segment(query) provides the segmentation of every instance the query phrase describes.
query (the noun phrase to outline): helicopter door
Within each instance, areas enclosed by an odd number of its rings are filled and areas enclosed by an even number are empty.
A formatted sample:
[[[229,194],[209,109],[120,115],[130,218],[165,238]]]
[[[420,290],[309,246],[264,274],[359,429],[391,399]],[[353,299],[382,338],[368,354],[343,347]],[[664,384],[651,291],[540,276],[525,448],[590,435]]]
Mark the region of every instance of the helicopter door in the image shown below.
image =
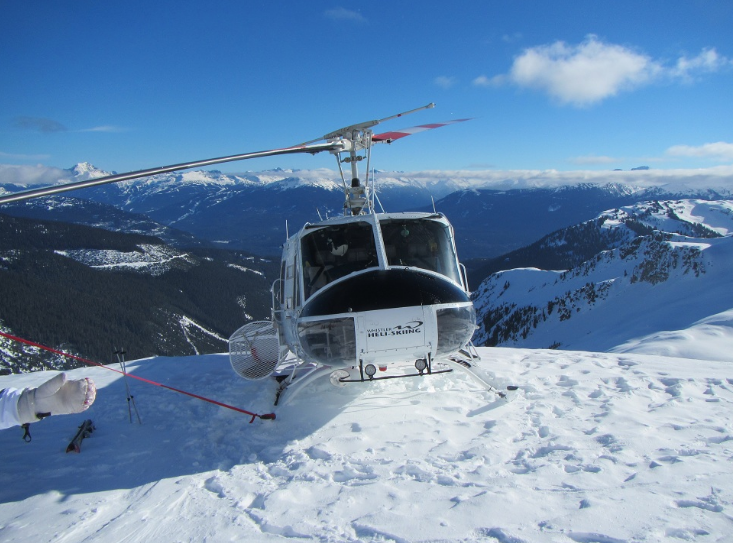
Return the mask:
[[[285,269],[284,294],[284,306],[286,310],[291,310],[294,308],[295,284],[295,266],[293,261],[289,260],[286,264]]]

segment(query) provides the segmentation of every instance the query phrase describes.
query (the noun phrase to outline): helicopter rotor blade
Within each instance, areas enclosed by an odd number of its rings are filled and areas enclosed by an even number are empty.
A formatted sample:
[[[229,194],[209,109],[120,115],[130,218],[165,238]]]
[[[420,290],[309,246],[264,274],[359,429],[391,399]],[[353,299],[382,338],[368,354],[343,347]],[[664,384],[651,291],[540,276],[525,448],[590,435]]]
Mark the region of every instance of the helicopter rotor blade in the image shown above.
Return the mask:
[[[339,142],[328,142],[315,145],[302,145],[285,148],[241,154],[189,162],[113,175],[36,189],[0,196],[0,204],[24,200],[107,184],[188,169],[235,161],[279,155],[302,153],[309,153],[314,154],[324,151],[342,151],[346,144]]]
[[[391,143],[396,140],[414,134],[428,130],[471,120],[471,118],[466,118],[438,123],[434,123],[422,125],[400,130],[386,132],[372,136],[372,141],[376,143]]]
[[[305,142],[301,145],[308,145],[323,140],[328,140],[345,136],[349,136],[354,132],[360,132],[386,121],[404,116],[422,110],[434,108],[436,103],[432,103],[404,112],[380,119],[368,121],[347,126],[331,132],[319,138]]]

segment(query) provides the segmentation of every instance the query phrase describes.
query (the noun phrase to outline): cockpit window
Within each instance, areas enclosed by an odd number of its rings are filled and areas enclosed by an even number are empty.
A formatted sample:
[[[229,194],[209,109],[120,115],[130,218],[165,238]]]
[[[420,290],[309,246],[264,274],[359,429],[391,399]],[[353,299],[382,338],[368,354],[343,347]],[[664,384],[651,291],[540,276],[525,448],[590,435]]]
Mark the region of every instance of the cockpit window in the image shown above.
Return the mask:
[[[451,240],[451,234],[449,226],[441,222],[425,219],[396,219],[380,221],[381,230],[389,266],[413,266],[436,272],[446,276],[460,284],[460,277],[456,258]]]
[[[318,290],[329,283],[356,271],[378,266],[378,260],[373,230],[371,224],[364,222],[342,224],[319,229],[303,237],[301,241],[302,267],[303,272],[304,296],[306,300]]]

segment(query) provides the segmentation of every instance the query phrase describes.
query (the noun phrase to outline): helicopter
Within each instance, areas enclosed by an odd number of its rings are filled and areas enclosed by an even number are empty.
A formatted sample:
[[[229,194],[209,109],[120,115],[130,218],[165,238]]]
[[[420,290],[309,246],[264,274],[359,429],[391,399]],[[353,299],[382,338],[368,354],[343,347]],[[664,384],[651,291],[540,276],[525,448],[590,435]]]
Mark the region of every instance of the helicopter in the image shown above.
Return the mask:
[[[346,126],[318,138],[294,146],[183,163],[57,185],[0,196],[0,204],[165,173],[235,161],[286,154],[331,152],[336,158],[344,193],[343,215],[304,225],[294,236],[285,235],[279,276],[271,286],[271,320],[249,322],[233,333],[228,342],[231,367],[241,378],[259,380],[275,375],[279,383],[274,405],[287,389],[289,399],[309,383],[327,374],[335,385],[463,371],[503,399],[508,393],[496,389],[474,371],[480,358],[470,340],[476,328],[476,315],[470,295],[466,270],[458,259],[453,228],[447,218],[439,212],[377,212],[378,197],[370,171],[373,145],[392,142],[412,134],[469,120],[461,119],[375,134],[372,127],[390,120],[435,107],[433,103],[392,116]],[[360,177],[358,163],[366,161],[364,179]]]

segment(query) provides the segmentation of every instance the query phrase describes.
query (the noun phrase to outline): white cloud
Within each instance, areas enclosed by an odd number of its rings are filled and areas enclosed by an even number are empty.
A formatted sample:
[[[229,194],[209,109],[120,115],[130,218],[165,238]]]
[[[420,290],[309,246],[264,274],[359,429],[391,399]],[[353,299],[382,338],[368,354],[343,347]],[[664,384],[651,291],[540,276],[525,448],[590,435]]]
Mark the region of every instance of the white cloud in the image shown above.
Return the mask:
[[[508,43],[513,43],[518,41],[522,39],[523,38],[523,34],[519,32],[516,32],[512,34],[504,34],[501,39],[503,42]]]
[[[47,160],[52,155],[42,154],[37,154],[33,155],[13,153],[0,152],[0,158],[4,159],[19,160]]]
[[[359,12],[341,7],[326,10],[324,14],[328,18],[338,21],[342,21],[365,22],[366,20]]]
[[[435,78],[434,83],[441,88],[448,89],[452,87],[456,84],[456,80],[454,77],[444,76],[439,76]]]
[[[0,183],[5,183],[23,185],[51,184],[63,179],[70,179],[72,175],[69,170],[64,170],[59,168],[43,166],[4,165],[0,164]]]
[[[699,73],[712,73],[733,65],[733,61],[723,56],[719,55],[715,49],[704,49],[700,54],[690,60],[685,56],[679,58],[674,68],[668,70],[671,76],[689,80]]]
[[[473,85],[481,87],[498,87],[503,85],[508,82],[508,77],[504,75],[497,75],[490,78],[486,76],[482,75],[473,80]]]
[[[54,119],[25,116],[21,116],[14,119],[14,125],[18,128],[25,130],[35,131],[45,133],[62,132],[68,130],[64,125]]]
[[[46,133],[69,132],[69,129],[61,123],[53,119],[38,117],[20,116],[12,120],[14,125],[17,129]],[[127,129],[113,125],[100,125],[85,129],[71,130],[71,132],[99,132],[110,133],[123,132]]]
[[[125,130],[124,128],[112,125],[100,125],[102,126],[91,127],[93,128],[83,129],[79,130],[79,132],[94,132],[113,133],[124,132]]]
[[[704,49],[700,54],[692,58],[683,55],[671,66],[627,46],[606,43],[591,34],[581,43],[573,46],[562,41],[525,49],[515,59],[508,73],[492,77],[480,76],[473,81],[475,86],[494,87],[507,83],[512,83],[520,87],[537,89],[545,92],[560,103],[582,107],[594,104],[625,91],[640,87],[662,78],[679,79],[689,81],[697,74],[717,72],[727,67],[733,67],[733,61],[721,55],[713,48]]]
[[[662,68],[649,57],[622,46],[603,43],[594,36],[589,36],[582,44],[573,46],[560,41],[547,45],[527,49],[519,56],[515,60],[509,74],[510,80],[520,86],[541,89],[560,102],[581,106],[589,105],[614,95],[623,90],[629,89],[647,82],[658,74]]]
[[[705,158],[722,161],[733,161],[733,143],[729,143],[720,141],[722,142],[709,143],[698,146],[680,145],[675,145],[666,150],[666,154],[673,156],[684,157]]]

